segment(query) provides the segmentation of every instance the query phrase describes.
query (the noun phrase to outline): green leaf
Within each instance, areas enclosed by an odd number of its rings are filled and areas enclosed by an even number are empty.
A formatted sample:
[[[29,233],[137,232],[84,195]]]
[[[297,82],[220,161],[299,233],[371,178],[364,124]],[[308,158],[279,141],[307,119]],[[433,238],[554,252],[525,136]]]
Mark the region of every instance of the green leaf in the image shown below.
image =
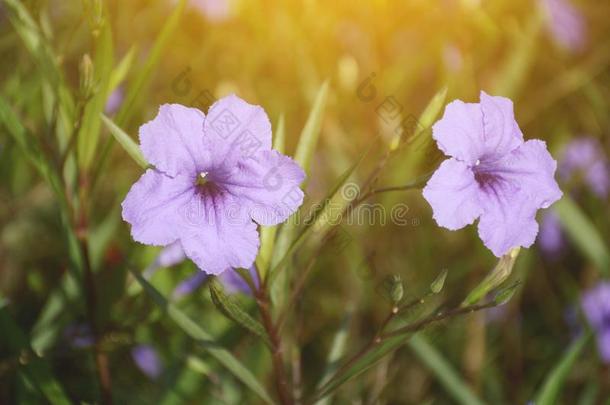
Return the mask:
[[[573,200],[569,196],[564,195],[561,200],[555,203],[552,208],[557,214],[563,227],[570,238],[586,257],[606,276],[610,275],[610,257],[606,246],[604,240],[593,224]]]
[[[335,373],[331,379],[318,390],[314,397],[315,400],[322,400],[330,395],[343,384],[363,373],[376,364],[382,358],[389,353],[395,350],[408,341],[408,337],[402,336],[398,336],[386,340],[370,351],[365,354],[343,371]]]
[[[329,395],[345,383],[350,380],[363,373],[372,367],[382,358],[400,347],[409,341],[417,330],[414,329],[409,331],[405,331],[395,335],[386,337],[379,343],[373,341],[373,346],[369,346],[367,350],[361,351],[359,355],[352,360],[347,364],[341,367],[325,385],[318,389],[314,395],[314,400],[319,400],[324,398]],[[414,323],[405,325],[397,330],[407,327],[417,325],[419,321]],[[477,405],[477,402],[472,403]]]
[[[321,129],[322,119],[326,105],[329,86],[329,82],[325,81],[319,89],[308,118],[304,127],[300,135],[298,144],[295,153],[295,160],[304,170],[308,175],[312,157],[317,145]]]
[[[116,122],[121,126],[125,126],[134,110],[140,101],[145,95],[144,88],[150,80],[152,74],[159,60],[173,33],[177,28],[184,10],[186,4],[186,0],[179,0],[178,4],[170,15],[169,15],[158,36],[143,67],[134,75],[135,79],[129,87],[121,107],[116,117]]]
[[[128,73],[131,68],[136,52],[137,46],[133,45],[117,66],[112,72],[110,78],[108,89],[108,94],[115,90],[119,85],[126,77]]]
[[[101,116],[103,122],[108,128],[115,139],[124,149],[130,156],[141,168],[146,169],[150,166],[144,157],[138,145],[131,138],[128,134],[127,134],[120,128],[111,120],[103,114]]]
[[[554,368],[547,377],[534,401],[535,405],[551,405],[556,404],[561,390],[568,375],[585,346],[592,336],[590,332],[583,335],[571,345],[571,346],[565,353]]]
[[[34,59],[35,65],[40,72],[41,82],[38,86],[42,92],[42,103],[45,117],[49,126],[56,125],[55,132],[62,150],[68,145],[74,122],[74,108],[75,104],[70,90],[59,68],[58,59],[54,54],[49,41],[42,29],[35,21],[22,1],[16,0],[5,0],[3,3],[8,11],[9,18],[19,36]],[[73,158],[67,158],[66,175],[73,175],[76,166]],[[53,110],[57,105],[57,123],[53,122]],[[73,176],[67,176],[66,181],[70,186]],[[24,83],[19,87],[24,91]],[[12,102],[13,107],[19,107]]]
[[[45,159],[45,155],[39,146],[34,136],[24,127],[19,118],[13,111],[5,99],[0,94],[0,125],[4,125],[14,140],[34,166],[42,177],[48,184],[54,192],[58,198],[59,202],[64,209],[63,214],[66,212],[66,199],[59,175],[47,159]]]
[[[273,148],[281,153],[285,153],[285,142],[286,138],[285,125],[285,121],[284,116],[285,115],[281,114],[278,120],[277,128],[273,140]]]
[[[104,110],[109,92],[109,87],[114,57],[112,34],[108,21],[105,20],[100,34],[95,42],[95,50],[93,79],[95,84],[95,89],[94,94],[86,103],[83,113],[81,126],[78,135],[78,157],[79,167],[84,168],[89,168],[97,152],[101,125],[99,117]]]
[[[520,284],[520,282],[517,282],[499,291],[494,298],[494,302],[497,306],[506,304],[510,301],[516,292],[517,288]]]
[[[279,226],[260,226],[260,247],[259,254],[256,260],[256,265],[263,279],[265,278],[269,269],[270,268],[274,250],[276,237]],[[285,145],[285,127],[284,116],[280,114],[277,127],[273,141],[273,149],[277,150],[281,153],[284,153]]]
[[[593,379],[588,382],[586,386],[581,393],[577,402],[577,405],[594,405],[597,403],[597,399],[599,392],[600,388],[599,386],[599,382]]]
[[[116,232],[121,223],[120,206],[119,204],[115,204],[113,209],[105,215],[105,218],[100,223],[95,225],[95,227],[90,227],[88,242],[91,266],[94,272],[97,272],[100,268],[103,262],[103,258],[109,244],[116,236]]]
[[[541,13],[533,12],[525,26],[524,31],[513,35],[513,43],[503,64],[497,69],[497,73],[493,87],[493,94],[513,98],[520,93],[525,83],[530,70],[535,60],[538,41],[537,40],[542,24]]]
[[[443,87],[432,97],[417,120],[417,126],[413,134],[407,134],[406,145],[404,149],[395,151],[397,163],[395,169],[389,173],[389,184],[400,184],[404,182],[405,174],[414,177],[418,177],[421,172],[420,167],[424,162],[430,160],[429,148],[429,144],[432,140],[430,128],[444,108],[448,89],[447,87]],[[398,202],[398,194],[388,193],[381,198],[385,205],[391,205]]]
[[[409,345],[413,351],[419,358],[436,376],[448,392],[456,402],[465,405],[484,405],[484,402],[477,398],[464,381],[460,377],[458,373],[434,347],[420,334],[416,334],[409,340]]]
[[[45,76],[49,82],[56,85],[64,82],[56,60],[48,41],[38,24],[32,17],[22,1],[18,0],[4,0],[2,4],[6,5],[9,11],[9,19],[28,50],[34,57],[37,61]]]
[[[276,274],[277,271],[287,260],[295,250],[306,238],[313,230],[314,226],[320,228],[323,226],[321,218],[335,198],[340,190],[363,160],[369,149],[362,153],[358,160],[341,175],[333,188],[328,193],[322,201],[315,206],[307,223],[301,232],[293,239],[296,232],[296,227],[292,222],[288,221],[282,229],[281,233],[278,240],[272,268],[270,273],[271,281]],[[333,209],[337,209],[338,205],[332,205]]]
[[[419,120],[419,124],[424,128],[430,128],[434,123],[445,105],[448,88],[445,86],[438,91],[432,98],[428,103],[424,110],[420,115]]]
[[[332,376],[337,370],[339,362],[345,351],[348,338],[351,321],[353,314],[353,310],[349,309],[346,316],[344,318],[338,331],[333,340],[333,342],[326,361],[327,365],[324,373],[317,387],[319,389],[327,383],[329,382]],[[315,404],[317,405],[327,405],[331,404],[332,395],[329,395]]]
[[[57,340],[61,336],[61,332],[68,322],[73,313],[75,307],[78,308],[79,289],[79,285],[72,272],[66,272],[62,277],[60,283],[49,296],[31,332],[31,344],[32,348],[35,352],[44,354]]]
[[[510,275],[520,251],[520,248],[513,248],[509,253],[500,258],[498,262],[494,268],[477,287],[471,291],[462,304],[462,306],[467,306],[475,304],[485,297],[490,292],[501,285]]]
[[[21,358],[18,373],[28,382],[37,388],[50,404],[65,405],[69,405],[71,402],[66,395],[63,388],[53,376],[49,364],[43,359],[35,355],[31,350],[29,343],[25,334],[8,314],[6,306],[0,307],[0,329],[2,332],[0,335],[0,342],[2,347],[8,349],[12,354]]]
[[[254,319],[244,310],[240,306],[234,299],[226,294],[221,284],[214,277],[209,284],[211,299],[216,306],[224,315],[255,335],[259,337],[270,347],[272,346],[269,338],[264,328],[259,322]],[[234,270],[226,270],[230,272]]]
[[[430,288],[430,289],[432,293],[437,294],[441,292],[443,288],[448,274],[448,270],[447,269],[443,269],[436,279],[431,283]]]
[[[203,348],[209,352],[215,359],[225,367],[238,379],[268,404],[274,403],[270,396],[265,389],[257,380],[255,376],[236,358],[228,351],[218,346],[214,341],[214,337],[191,319],[178,308],[164,297],[148,282],[138,272],[131,272],[138,282],[151,297],[176,324],[189,336],[202,344]]]

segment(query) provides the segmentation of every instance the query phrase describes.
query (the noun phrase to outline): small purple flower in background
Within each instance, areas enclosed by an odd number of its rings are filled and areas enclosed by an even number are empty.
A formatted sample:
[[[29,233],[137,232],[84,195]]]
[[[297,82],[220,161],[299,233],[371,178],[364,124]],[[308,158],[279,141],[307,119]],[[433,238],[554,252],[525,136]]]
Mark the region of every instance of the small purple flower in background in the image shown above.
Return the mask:
[[[180,244],[181,243],[176,242],[162,249],[158,256],[156,261],[159,266],[164,267],[170,267],[178,264],[185,260],[186,256]]]
[[[219,276],[219,280],[220,280],[227,291],[232,294],[235,293],[240,293],[251,294],[251,289],[241,276],[234,270],[225,272]],[[249,267],[249,274],[253,281],[255,287],[259,288],[260,284],[257,272],[254,266]]]
[[[132,358],[139,369],[151,379],[157,379],[161,374],[163,370],[163,367],[156,351],[151,345],[141,344],[134,347],[131,351]]]
[[[545,213],[541,220],[540,229],[538,240],[540,247],[543,251],[553,257],[557,255],[563,248],[565,244],[565,240],[563,234],[561,224],[557,215],[554,212],[550,211]]]
[[[514,117],[512,101],[506,98],[490,96],[481,91],[480,103],[466,103],[456,100],[447,105],[443,116],[433,127],[433,137],[442,151],[450,157],[442,163],[423,190],[424,197],[432,207],[435,219],[439,226],[452,230],[456,230],[473,223],[479,217],[478,232],[483,242],[496,256],[500,257],[516,246],[528,247],[532,245],[539,230],[535,217],[537,209],[549,207],[562,196],[554,177],[556,166],[543,141],[531,140],[524,142],[522,133]]]
[[[575,179],[583,179],[589,188],[601,199],[607,198],[610,191],[610,168],[601,144],[595,138],[583,137],[572,140],[564,149],[560,157],[558,171],[564,182],[569,183]],[[538,243],[543,251],[553,257],[557,256],[564,246],[566,241],[557,215],[549,211],[542,218]]]
[[[460,71],[464,64],[464,59],[461,51],[459,47],[454,44],[448,44],[443,47],[442,53],[442,58],[445,66],[449,71],[454,73]]]
[[[271,149],[271,127],[268,117],[261,107],[248,104],[237,96],[231,95],[220,100],[210,107],[207,117],[197,109],[174,104],[161,106],[157,117],[140,128],[140,146],[144,156],[155,168],[149,169],[132,187],[122,204],[124,220],[131,224],[131,233],[134,240],[147,245],[166,246],[178,241],[188,258],[194,261],[199,268],[208,274],[219,274],[230,268],[251,268],[258,251],[259,243],[256,223],[268,226],[284,222],[302,203],[304,195],[299,186],[305,177],[303,170],[291,159]]]
[[[124,98],[124,92],[121,86],[119,86],[110,94],[106,102],[105,108],[104,110],[106,115],[112,115],[118,110],[122,103]]]
[[[576,339],[576,338],[580,337],[583,332],[583,326],[581,321],[579,317],[579,309],[577,305],[572,304],[567,307],[564,311],[564,320],[570,332],[572,339]]]
[[[251,291],[248,285],[234,269],[229,269],[218,276],[218,279],[222,284],[228,293],[242,293],[251,294]],[[197,289],[207,280],[208,276],[206,273],[200,271],[180,283],[174,290],[172,295],[174,299],[179,299],[194,292]],[[257,287],[259,286],[258,275],[253,265],[249,270],[250,275]]]
[[[560,160],[559,169],[559,173],[563,180],[567,182],[576,177],[582,177],[593,192],[600,198],[606,198],[610,190],[610,167],[607,159],[603,151],[603,147],[597,139],[590,137],[583,137],[572,140],[565,148],[564,152]]]
[[[557,44],[563,48],[571,52],[577,52],[583,49],[587,41],[586,22],[581,12],[574,7],[568,0],[541,0],[541,5],[546,16],[547,20],[547,28],[550,33]]]
[[[230,7],[229,0],[192,0],[190,3],[212,22],[221,22],[227,20],[231,15],[231,11]]]
[[[581,300],[581,304],[585,315],[589,323],[596,334],[597,338],[598,348],[602,358],[605,362],[610,364],[610,282],[601,282],[601,283],[585,292]]]
[[[189,295],[199,288],[205,281],[210,276],[206,273],[201,271],[197,271],[194,275],[189,277],[178,284],[171,295],[175,299],[179,299],[187,295]],[[224,272],[221,274],[223,275],[230,272],[232,270],[228,270]]]
[[[94,338],[89,325],[85,324],[71,324],[65,328],[64,332],[64,336],[72,347],[81,349],[91,347],[95,343]]]

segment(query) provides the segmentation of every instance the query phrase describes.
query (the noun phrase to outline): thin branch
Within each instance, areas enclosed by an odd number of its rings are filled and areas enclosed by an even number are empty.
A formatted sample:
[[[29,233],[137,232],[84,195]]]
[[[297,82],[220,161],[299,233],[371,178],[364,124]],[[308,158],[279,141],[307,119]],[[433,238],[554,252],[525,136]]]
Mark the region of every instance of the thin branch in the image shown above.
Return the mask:
[[[496,306],[498,305],[493,301],[488,303],[479,305],[474,305],[466,307],[459,307],[442,313],[438,313],[422,320],[387,333],[383,333],[383,330],[389,323],[401,310],[396,307],[392,307],[392,312],[381,325],[374,337],[361,349],[341,366],[329,381],[314,394],[313,398],[305,403],[312,404],[331,392],[326,392],[328,385],[336,380],[342,373],[348,370],[354,364],[385,341],[391,338],[417,332],[434,323],[453,317]]]
[[[497,306],[496,302],[492,302],[484,304],[475,305],[464,307],[460,307],[444,312],[439,313],[414,323],[385,334],[381,335],[382,340],[418,331],[432,324],[448,318],[473,312]]]
[[[290,390],[284,366],[284,359],[279,332],[273,322],[270,310],[270,301],[267,292],[262,285],[256,292],[255,298],[260,312],[263,323],[271,342],[271,348],[272,360],[275,376],[276,388],[281,405],[294,405],[294,400],[291,396],[291,390]]]

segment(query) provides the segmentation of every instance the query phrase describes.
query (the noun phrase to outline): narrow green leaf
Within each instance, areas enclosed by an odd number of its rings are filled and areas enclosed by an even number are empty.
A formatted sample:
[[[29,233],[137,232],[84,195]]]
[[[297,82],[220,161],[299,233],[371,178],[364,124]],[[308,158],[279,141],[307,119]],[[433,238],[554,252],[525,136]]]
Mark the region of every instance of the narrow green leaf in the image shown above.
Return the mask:
[[[45,155],[40,148],[35,138],[23,125],[6,100],[0,94],[0,124],[5,126],[9,133],[43,178],[48,184],[58,197],[61,203],[65,203],[65,195],[58,175],[51,164],[45,159]]]
[[[340,368],[324,386],[318,389],[314,395],[314,400],[319,400],[325,398],[345,383],[350,380],[363,373],[372,367],[385,356],[397,349],[409,341],[413,336],[416,331],[406,331],[404,332],[384,339],[379,343],[372,343],[375,345],[369,347],[348,364]],[[415,325],[415,324],[403,324],[404,327]],[[478,404],[476,401],[472,404]]]
[[[386,340],[369,352],[360,358],[339,374],[335,373],[329,381],[320,388],[318,388],[317,393],[314,398],[316,400],[322,400],[329,396],[337,389],[345,383],[363,373],[372,367],[382,358],[389,353],[395,350],[408,341],[408,337],[398,336]]]
[[[4,0],[3,4],[7,6],[9,13],[9,18],[16,31],[24,43],[28,51],[33,55],[47,79],[53,84],[57,85],[64,82],[56,60],[48,41],[45,36],[40,27],[32,17],[23,2],[19,0]]]
[[[134,80],[129,87],[124,100],[116,118],[116,122],[121,126],[127,125],[133,111],[145,94],[144,89],[149,81],[154,70],[160,59],[160,58],[172,35],[178,26],[186,4],[186,0],[180,0],[167,19],[160,32],[152,48],[145,64],[134,76]]]
[[[295,250],[306,238],[311,233],[315,226],[320,227],[320,219],[336,196],[340,190],[363,160],[369,150],[364,151],[358,159],[358,160],[343,173],[333,187],[322,201],[315,206],[308,219],[308,222],[300,233],[295,238],[296,230],[296,226],[289,221],[283,227],[278,240],[270,274],[273,278],[278,270],[285,262]],[[332,209],[338,209],[335,204]]]
[[[196,372],[205,376],[210,375],[213,371],[213,367],[199,358],[193,355],[189,355],[186,360],[186,364],[188,368]]]
[[[104,255],[110,242],[114,239],[118,228],[121,223],[120,206],[119,204],[115,204],[113,209],[110,211],[100,223],[90,229],[88,241],[89,243],[90,260],[93,271],[97,271],[102,264]]]
[[[63,329],[72,315],[75,307],[78,308],[79,290],[79,285],[72,272],[68,272],[63,275],[59,285],[53,291],[49,296],[31,332],[31,345],[33,350],[37,353],[45,353],[57,340],[61,335]]]
[[[517,282],[499,291],[494,298],[494,302],[497,306],[506,304],[510,301],[516,292],[517,288],[520,284],[520,282]]]
[[[599,382],[595,380],[590,380],[580,395],[578,400],[577,405],[594,405],[599,402],[597,400],[600,388]]]
[[[502,66],[497,69],[497,73],[492,90],[493,94],[513,98],[521,91],[536,55],[538,41],[537,40],[542,24],[541,13],[534,12],[530,16],[523,31],[513,36],[513,44],[504,61]]]
[[[484,402],[477,398],[464,381],[460,377],[458,373],[434,347],[420,334],[416,334],[409,340],[409,345],[413,351],[419,358],[436,376],[455,401],[464,405],[484,405]]]
[[[272,261],[276,237],[279,226],[260,226],[260,249],[256,261],[256,265],[263,279],[265,278]],[[285,127],[284,116],[280,114],[277,127],[273,141],[273,148],[281,153],[284,153],[285,145]]]
[[[609,251],[605,244],[604,240],[593,224],[573,200],[569,196],[564,195],[561,200],[555,203],[552,208],[557,214],[562,225],[568,235],[575,244],[588,259],[606,276],[610,275],[610,260]]]
[[[443,269],[436,279],[431,283],[430,288],[431,292],[435,294],[438,294],[443,288],[448,274],[448,270],[447,269]]]
[[[428,103],[424,110],[420,115],[419,120],[419,124],[424,128],[430,128],[434,123],[445,105],[446,98],[448,90],[447,85],[438,91],[432,98]]]
[[[70,90],[59,67],[58,60],[55,56],[48,39],[42,29],[35,21],[22,1],[16,0],[4,0],[2,4],[7,7],[9,18],[19,36],[34,59],[36,66],[40,71],[42,82],[40,86],[43,93],[43,101],[46,121],[50,124],[53,107],[58,106],[57,128],[56,133],[62,149],[69,143],[69,134],[72,130],[74,119],[74,108],[75,104]],[[76,164],[69,158],[67,168],[73,169]],[[23,89],[23,83],[19,86]],[[70,177],[66,180],[70,183]]]
[[[111,120],[103,114],[101,116],[103,122],[108,128],[115,139],[124,149],[130,156],[140,167],[144,169],[148,168],[148,163],[145,159],[139,147],[131,138],[128,134],[127,134],[120,128]]]
[[[204,330],[173,304],[164,297],[147,281],[138,272],[131,272],[138,282],[151,297],[180,328],[189,336],[202,344],[203,348],[208,351],[211,355],[232,373],[238,379],[268,404],[273,404],[274,402],[263,386],[259,383],[254,375],[235,357],[228,351],[218,346],[214,341],[214,337],[209,333]]]
[[[128,73],[131,68],[136,52],[137,47],[134,44],[130,49],[117,66],[112,72],[110,78],[108,89],[108,94],[115,90],[119,85],[126,77]]]
[[[420,115],[417,121],[414,129],[414,133],[410,134],[402,134],[407,137],[404,149],[396,151],[396,157],[397,161],[396,168],[389,173],[389,184],[400,184],[404,182],[405,176],[418,177],[421,172],[420,167],[425,161],[430,160],[428,147],[432,140],[430,129],[445,106],[448,89],[446,86],[436,92]],[[384,205],[391,205],[398,202],[399,195],[390,193],[386,193],[382,198]]]
[[[345,351],[349,333],[349,329],[352,317],[352,309],[349,309],[346,316],[344,318],[338,331],[333,340],[333,342],[326,361],[327,365],[324,373],[317,387],[319,389],[326,384],[337,370],[339,362]],[[331,405],[332,395],[329,395],[315,404],[317,405]]]
[[[546,378],[544,383],[534,401],[535,405],[552,405],[556,404],[561,390],[568,375],[582,351],[591,337],[591,333],[586,333],[573,343]]]
[[[284,116],[285,115],[281,114],[278,120],[277,128],[273,140],[273,148],[281,153],[285,153],[285,142],[286,138],[285,125],[285,121]]]
[[[93,78],[95,86],[93,95],[87,102],[83,112],[82,121],[77,140],[79,168],[88,168],[94,159],[98,146],[101,124],[99,117],[104,110],[109,91],[109,87],[114,57],[112,34],[108,21],[104,21],[102,29],[100,34],[95,42],[95,50]]]
[[[242,327],[259,337],[271,348],[271,342],[264,328],[259,322],[254,319],[244,310],[240,306],[234,299],[226,294],[221,284],[214,278],[209,283],[210,296],[213,302],[222,313]]]
[[[501,285],[510,275],[520,251],[520,248],[513,248],[510,252],[499,259],[495,267],[476,288],[472,290],[462,304],[462,306],[467,306],[475,304],[485,297],[490,292]]]
[[[63,388],[53,376],[49,364],[43,359],[37,356],[32,352],[26,335],[9,315],[6,306],[0,307],[0,329],[2,332],[0,335],[0,342],[3,348],[8,349],[14,356],[18,356],[26,360],[20,365],[19,372],[23,378],[36,387],[44,396],[48,402],[54,405],[69,405],[71,402],[66,395]]]
[[[325,81],[320,88],[317,94],[308,118],[304,127],[300,135],[299,141],[295,153],[295,160],[304,170],[308,175],[312,157],[317,145],[321,129],[322,119],[326,105],[329,86],[329,82]]]

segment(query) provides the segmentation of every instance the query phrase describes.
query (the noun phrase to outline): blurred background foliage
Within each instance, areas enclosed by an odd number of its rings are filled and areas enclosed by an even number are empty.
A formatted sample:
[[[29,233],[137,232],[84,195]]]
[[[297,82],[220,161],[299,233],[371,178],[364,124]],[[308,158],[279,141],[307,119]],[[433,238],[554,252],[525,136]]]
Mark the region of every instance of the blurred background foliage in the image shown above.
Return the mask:
[[[554,36],[545,4],[529,0],[355,1],[145,1],[1,0],[0,13],[0,283],[3,337],[0,341],[0,403],[42,403],[60,385],[68,398],[92,403],[99,397],[93,357],[87,346],[87,306],[69,275],[76,256],[70,250],[73,243],[63,214],[75,196],[58,199],[44,165],[58,168],[72,193],[87,189],[87,207],[72,207],[87,214],[88,242],[97,294],[96,317],[117,403],[255,403],[259,401],[159,309],[127,273],[153,264],[159,249],[136,245],[120,217],[120,202],[141,172],[92,112],[103,111],[135,139],[139,125],[153,118],[160,104],[172,102],[207,109],[213,100],[233,92],[266,109],[276,131],[280,116],[284,116],[287,154],[293,154],[320,85],[329,80],[327,101],[306,187],[305,209],[320,200],[365,150],[370,150],[350,180],[359,185],[393,147],[376,184],[383,186],[406,184],[433,170],[442,158],[427,131],[444,104],[456,98],[476,103],[480,89],[513,99],[517,119],[526,138],[544,139],[555,157],[560,157],[569,141],[585,136],[598,140],[601,153],[608,153],[610,124],[610,2],[573,1],[584,23],[581,46],[565,46]],[[608,273],[609,202],[584,187],[582,177],[560,183],[572,203],[557,210],[569,238],[561,249],[549,254],[535,246],[522,251],[512,275],[522,283],[516,296],[505,306],[444,323],[427,331],[427,341],[417,340],[386,357],[358,379],[343,385],[330,403],[445,404],[466,401],[458,393],[465,390],[487,404],[517,404],[532,400],[567,348],[585,326],[577,302],[582,291]],[[437,227],[419,191],[384,194],[372,200],[388,209],[404,203],[403,223],[341,224],[341,239],[322,248],[288,320],[292,376],[310,393],[325,371],[329,349],[339,342],[341,354],[353,352],[370,338],[392,304],[382,289],[387,276],[400,275],[406,297],[418,297],[444,268],[449,271],[441,302],[459,304],[497,261],[480,243],[473,226],[455,233]],[[263,344],[234,326],[215,309],[205,287],[174,302],[260,377],[269,374],[271,365]],[[600,403],[610,397],[610,370],[599,360],[595,344],[587,343],[561,383],[560,403]],[[190,262],[156,272],[151,281],[166,296],[196,269]],[[161,372],[144,374],[134,359],[133,348],[149,344],[159,356]],[[298,279],[316,248],[317,233],[292,256],[287,271]],[[422,134],[413,142],[398,142],[410,117]],[[433,366],[434,354],[458,376],[457,389],[447,383],[450,372]],[[382,108],[389,96],[399,112],[389,121]],[[438,110],[421,117],[432,99]],[[253,308],[252,298],[238,296],[243,305]]]

